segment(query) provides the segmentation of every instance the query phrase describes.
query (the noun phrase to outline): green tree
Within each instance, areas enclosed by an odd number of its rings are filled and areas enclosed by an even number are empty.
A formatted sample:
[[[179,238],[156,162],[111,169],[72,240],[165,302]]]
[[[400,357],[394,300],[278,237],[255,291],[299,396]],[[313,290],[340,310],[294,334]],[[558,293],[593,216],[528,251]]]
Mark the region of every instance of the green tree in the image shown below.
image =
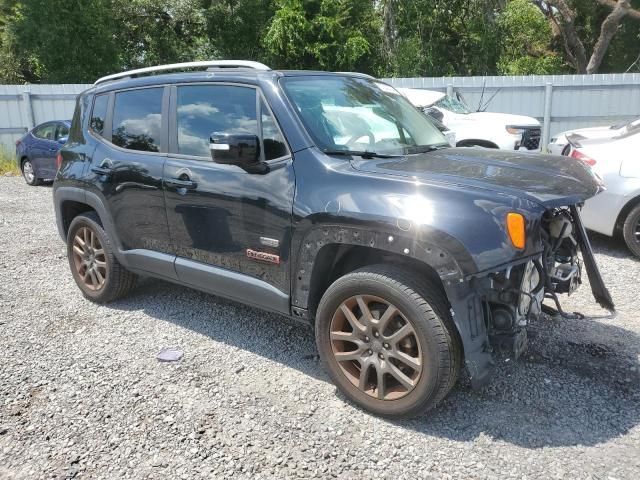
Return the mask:
[[[351,71],[356,70],[368,73],[376,73],[381,52],[381,20],[374,7],[374,2],[367,0],[277,0],[277,10],[265,37],[264,44],[275,66],[286,68],[298,68]]]
[[[25,79],[50,83],[83,82],[93,81],[96,77],[114,71],[119,65],[119,52],[114,40],[116,26],[113,14],[113,4],[111,0],[77,0],[73,3],[66,0],[23,0],[17,4],[15,14],[6,28],[14,58],[25,58],[29,73],[24,75]]]
[[[538,75],[559,73],[566,70],[562,56],[550,48],[553,42],[553,34],[545,16],[537,7],[528,0],[509,0],[503,12],[499,13],[497,25],[502,33],[502,41],[498,63],[498,73],[509,75]]]
[[[275,3],[271,0],[205,0],[203,4],[207,26],[206,33],[215,56],[228,59],[244,59],[262,61],[266,63],[270,61],[269,54],[262,44],[262,40],[265,36],[275,12]]]
[[[207,23],[205,13],[199,0],[108,0],[113,2],[115,9],[113,13],[117,27],[114,36],[119,52],[120,67],[127,69],[169,63],[207,59],[214,55],[215,51],[206,33]]]
[[[499,43],[499,33],[496,26],[495,9],[499,7],[490,0],[412,0],[408,1],[392,0],[383,0],[381,5],[387,50],[385,69],[391,74],[401,76],[478,75],[495,73]]]

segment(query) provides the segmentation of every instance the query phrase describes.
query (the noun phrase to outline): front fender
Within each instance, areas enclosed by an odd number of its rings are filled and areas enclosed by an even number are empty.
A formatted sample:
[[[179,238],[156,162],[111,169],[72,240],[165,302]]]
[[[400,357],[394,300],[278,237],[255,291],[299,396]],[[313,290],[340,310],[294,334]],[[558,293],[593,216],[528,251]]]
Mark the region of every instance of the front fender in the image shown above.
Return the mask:
[[[314,225],[301,235],[295,236],[292,245],[296,268],[293,275],[294,283],[292,287],[293,305],[306,309],[314,266],[320,250],[331,245],[344,245],[365,247],[408,257],[431,267],[439,276],[444,283],[449,283],[462,281],[464,273],[461,263],[467,268],[474,262],[462,245],[454,238],[443,232],[433,229],[422,229],[413,236],[404,235],[400,232],[382,225],[374,226],[363,226],[331,223],[321,224],[315,218]]]

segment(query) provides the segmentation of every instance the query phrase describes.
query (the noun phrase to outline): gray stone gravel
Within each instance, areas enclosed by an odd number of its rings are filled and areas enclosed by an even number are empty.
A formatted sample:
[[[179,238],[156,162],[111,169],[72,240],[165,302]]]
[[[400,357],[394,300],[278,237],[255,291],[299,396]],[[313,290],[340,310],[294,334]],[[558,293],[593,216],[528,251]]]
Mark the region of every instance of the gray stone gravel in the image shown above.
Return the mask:
[[[317,362],[312,330],[279,317],[160,281],[144,280],[130,298],[102,307],[82,298],[68,271],[64,247],[55,229],[50,187],[27,187],[20,178],[0,178],[0,479],[77,478],[341,478],[519,478],[640,479],[640,313],[639,290],[640,262],[630,257],[621,242],[594,235],[593,242],[606,281],[619,308],[619,317],[565,321],[546,318],[531,326],[532,338],[529,354],[517,362],[501,356],[496,377],[484,391],[472,392],[464,378],[438,410],[413,420],[394,422],[374,417],[343,401]],[[593,316],[605,314],[593,304],[586,284],[565,306]],[[162,347],[177,347],[185,353],[180,363],[161,363],[155,358]]]

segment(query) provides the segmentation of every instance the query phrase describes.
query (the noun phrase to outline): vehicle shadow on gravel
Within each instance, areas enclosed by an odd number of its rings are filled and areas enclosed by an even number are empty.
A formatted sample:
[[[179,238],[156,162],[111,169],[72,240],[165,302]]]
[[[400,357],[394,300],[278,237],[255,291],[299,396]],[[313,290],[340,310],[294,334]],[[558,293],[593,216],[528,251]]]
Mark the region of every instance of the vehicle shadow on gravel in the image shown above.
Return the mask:
[[[640,365],[637,360],[640,353],[640,336],[622,328],[592,320],[555,320],[545,317],[529,327],[531,337],[528,353],[516,362],[505,356],[497,357],[497,371],[490,385],[475,393],[464,378],[436,411],[417,419],[397,423],[429,435],[459,440],[472,440],[483,436],[529,448],[596,445],[626,434],[640,423]]]
[[[415,419],[389,422],[403,428],[408,428],[426,435],[465,441],[486,437],[530,448],[586,445],[595,445],[623,435],[640,423],[640,337],[629,331],[600,321],[588,320],[555,320],[545,317],[530,327],[531,339],[528,354],[516,362],[506,357],[498,357],[496,374],[488,386],[479,391],[473,391],[464,376],[446,400],[435,410]],[[155,280],[144,280],[130,298],[111,304],[111,308],[118,310],[141,310],[151,316],[292,368],[321,381],[330,382],[317,358],[312,329],[282,317],[199,292]]]

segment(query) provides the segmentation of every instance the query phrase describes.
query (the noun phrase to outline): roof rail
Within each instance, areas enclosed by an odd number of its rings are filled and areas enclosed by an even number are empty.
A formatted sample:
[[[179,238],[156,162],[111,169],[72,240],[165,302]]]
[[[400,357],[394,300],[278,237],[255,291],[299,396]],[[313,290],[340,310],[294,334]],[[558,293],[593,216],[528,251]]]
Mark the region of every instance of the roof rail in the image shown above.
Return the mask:
[[[272,69],[261,63],[253,61],[235,60],[214,60],[212,61],[199,61],[179,63],[147,67],[123,72],[102,77],[95,81],[94,85],[113,80],[131,77],[142,74],[159,72],[173,70],[183,70],[195,68],[244,68],[267,71]]]
[[[368,74],[357,72],[348,72],[343,71],[339,72],[335,72],[335,73],[342,74],[358,76],[365,78],[376,80],[378,80],[376,78]]]

